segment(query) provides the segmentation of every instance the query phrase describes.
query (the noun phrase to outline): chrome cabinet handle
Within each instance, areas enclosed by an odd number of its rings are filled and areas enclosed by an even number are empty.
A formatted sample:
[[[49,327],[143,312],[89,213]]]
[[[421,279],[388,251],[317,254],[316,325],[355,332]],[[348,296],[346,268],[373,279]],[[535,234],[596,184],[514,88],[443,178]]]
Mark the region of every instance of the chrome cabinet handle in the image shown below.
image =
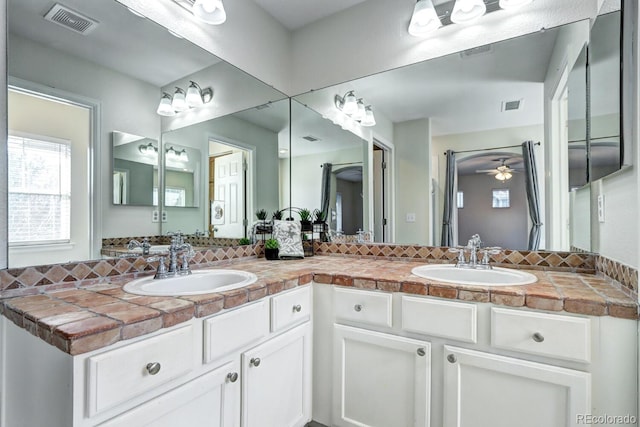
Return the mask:
[[[354,306],[354,310],[357,312],[358,312],[362,311],[362,307],[363,308],[361,304],[357,304]]]
[[[300,304],[293,306],[293,311],[298,313],[301,312],[302,308]]]
[[[229,382],[234,383],[237,381],[238,377],[238,373],[236,372],[231,372],[233,373],[228,373],[226,378]]]
[[[250,364],[254,366],[254,367],[258,367],[259,366],[261,362],[260,358],[253,358],[251,359],[250,360]]]
[[[151,375],[155,375],[158,374],[161,368],[161,364],[158,362],[147,363],[146,368],[147,372]]]
[[[457,362],[457,358],[454,354],[450,354],[446,356],[448,357],[447,358],[448,362],[452,363],[456,363]]]
[[[544,341],[545,338],[544,337],[541,333],[537,332],[532,335],[532,339],[536,342],[540,343]]]
[[[426,354],[425,348],[418,348],[417,350],[417,354],[420,356],[425,356]]]

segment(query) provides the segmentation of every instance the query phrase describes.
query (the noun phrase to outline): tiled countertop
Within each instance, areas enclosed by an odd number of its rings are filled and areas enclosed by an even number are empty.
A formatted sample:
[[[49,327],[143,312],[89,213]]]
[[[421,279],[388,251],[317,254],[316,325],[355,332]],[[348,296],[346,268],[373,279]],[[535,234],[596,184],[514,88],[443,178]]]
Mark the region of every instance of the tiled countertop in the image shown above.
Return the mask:
[[[232,291],[194,296],[168,297],[152,297],[133,295],[123,291],[122,287],[126,280],[114,276],[108,282],[87,287],[58,290],[41,294],[7,299],[0,304],[1,313],[16,324],[67,353],[76,355],[104,347],[119,341],[143,335],[187,321],[194,317],[203,317],[299,286],[304,286],[311,282],[406,293],[477,302],[489,302],[499,305],[575,313],[597,316],[611,316],[638,320],[638,304],[606,277],[576,273],[545,271],[528,271],[538,277],[538,282],[530,285],[497,288],[447,284],[432,281],[412,275],[410,270],[421,262],[376,260],[331,256],[316,256],[305,260],[269,261],[262,259],[241,260],[221,264],[221,268],[231,266],[235,269],[250,271],[258,275],[258,281],[246,287]]]

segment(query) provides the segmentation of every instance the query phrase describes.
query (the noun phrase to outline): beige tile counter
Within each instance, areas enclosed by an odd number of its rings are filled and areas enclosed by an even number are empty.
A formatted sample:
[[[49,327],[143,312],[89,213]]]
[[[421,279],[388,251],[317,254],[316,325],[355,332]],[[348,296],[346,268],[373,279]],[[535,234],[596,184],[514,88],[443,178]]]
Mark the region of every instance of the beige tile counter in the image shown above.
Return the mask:
[[[499,305],[575,313],[597,316],[610,316],[632,319],[638,319],[638,303],[620,290],[612,280],[602,276],[577,273],[529,270],[539,278],[535,284],[521,286],[496,288],[448,284],[430,281],[411,274],[411,268],[425,262],[363,259],[333,256],[316,256],[305,260],[271,261],[255,259],[226,262],[221,268],[229,267],[252,272],[258,276],[258,281],[246,287],[232,291],[194,296],[168,297],[151,297],[128,294],[121,289],[126,280],[114,276],[108,282],[80,288],[53,290],[41,294],[5,299],[0,306],[2,313],[15,324],[66,352],[72,354],[80,354],[184,322],[194,317],[203,317],[299,286],[305,286],[314,281],[318,283],[414,294],[467,301],[490,302]]]

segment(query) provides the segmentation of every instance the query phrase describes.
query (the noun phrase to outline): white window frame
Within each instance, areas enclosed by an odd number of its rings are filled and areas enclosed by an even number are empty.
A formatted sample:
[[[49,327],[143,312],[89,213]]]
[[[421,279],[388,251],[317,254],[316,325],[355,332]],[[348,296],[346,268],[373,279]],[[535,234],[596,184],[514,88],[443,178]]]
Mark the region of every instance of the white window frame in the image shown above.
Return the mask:
[[[64,239],[53,239],[10,242],[11,233],[8,229],[7,242],[9,247],[14,248],[24,248],[57,245],[67,245],[71,243],[71,205],[72,207],[71,191],[69,187],[69,202],[70,206],[69,219],[69,223],[67,227],[69,231],[69,237]],[[62,145],[67,145],[71,149],[71,141],[64,139],[43,135],[30,134],[30,133],[8,130],[8,138],[18,138],[57,144]],[[71,150],[69,151],[69,164],[71,164]],[[11,192],[7,186],[7,195]],[[72,178],[70,175],[69,178],[70,183],[72,182]],[[9,227],[8,222],[6,227]],[[9,154],[7,150],[7,157]]]

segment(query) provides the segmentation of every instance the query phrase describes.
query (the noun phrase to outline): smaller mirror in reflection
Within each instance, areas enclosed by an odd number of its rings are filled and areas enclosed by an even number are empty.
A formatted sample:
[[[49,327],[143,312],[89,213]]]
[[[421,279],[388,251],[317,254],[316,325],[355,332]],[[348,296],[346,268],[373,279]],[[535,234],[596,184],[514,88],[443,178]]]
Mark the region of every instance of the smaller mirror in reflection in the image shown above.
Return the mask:
[[[113,183],[113,196],[112,201],[114,205],[158,206],[157,200],[154,196],[158,186],[158,141],[153,139],[118,131],[112,131],[113,161],[112,177]]]
[[[164,201],[164,207],[199,207],[199,197],[201,174],[201,151],[196,148],[173,144],[168,142],[164,144],[165,157],[164,180],[165,184]],[[154,203],[157,203],[157,187],[154,191]]]

